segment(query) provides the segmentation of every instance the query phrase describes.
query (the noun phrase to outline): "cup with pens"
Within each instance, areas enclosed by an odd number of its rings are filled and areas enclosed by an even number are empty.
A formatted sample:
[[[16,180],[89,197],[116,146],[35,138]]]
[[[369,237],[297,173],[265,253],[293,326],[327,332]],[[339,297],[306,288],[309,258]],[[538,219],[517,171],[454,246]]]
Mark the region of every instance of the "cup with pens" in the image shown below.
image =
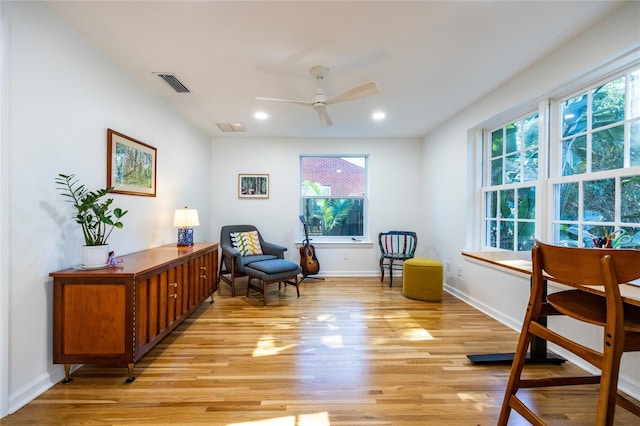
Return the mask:
[[[631,241],[631,236],[627,234],[625,230],[619,229],[610,233],[606,230],[604,237],[598,237],[592,236],[592,240],[594,247],[599,248],[618,248],[620,245],[625,244]]]

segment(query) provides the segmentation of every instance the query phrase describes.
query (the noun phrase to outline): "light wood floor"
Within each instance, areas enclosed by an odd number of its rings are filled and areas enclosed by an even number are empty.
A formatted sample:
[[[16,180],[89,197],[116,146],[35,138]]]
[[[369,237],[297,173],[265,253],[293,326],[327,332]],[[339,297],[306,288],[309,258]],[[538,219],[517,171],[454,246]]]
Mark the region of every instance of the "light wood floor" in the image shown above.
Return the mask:
[[[276,284],[268,295],[268,306],[264,308],[259,296],[244,298],[244,280],[238,289],[240,296],[232,297],[226,284],[215,294],[215,304],[204,303],[198,311],[159,344],[134,367],[135,381],[126,385],[126,367],[83,366],[72,374],[72,383],[56,385],[23,408],[0,421],[7,425],[40,425],[191,424],[265,426],[418,425],[492,425],[496,423],[509,366],[472,366],[465,354],[514,351],[518,334],[445,293],[443,303],[419,302],[402,297],[400,282],[392,289],[375,278],[329,278],[325,281],[305,280],[301,286],[301,297],[297,300],[293,286],[278,292]],[[551,391],[538,389],[530,395],[551,425],[592,425],[597,390],[593,385]],[[578,368],[569,364],[561,366],[535,366],[528,369],[537,375],[551,376]],[[617,407],[616,425],[639,425],[640,419]],[[511,424],[524,424],[514,412]]]

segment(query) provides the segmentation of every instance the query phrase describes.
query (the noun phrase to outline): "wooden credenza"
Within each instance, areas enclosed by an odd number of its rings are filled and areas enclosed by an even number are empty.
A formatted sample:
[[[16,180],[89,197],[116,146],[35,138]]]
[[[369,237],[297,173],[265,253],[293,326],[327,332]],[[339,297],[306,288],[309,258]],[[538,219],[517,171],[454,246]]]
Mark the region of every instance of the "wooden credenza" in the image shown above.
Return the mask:
[[[212,303],[217,284],[218,243],[197,243],[191,246],[168,245],[122,256],[123,262],[114,267],[95,270],[69,269],[49,274],[53,279],[53,364],[64,364],[65,376],[63,383],[70,381],[70,365],[75,364],[126,364],[129,372],[128,382],[134,381],[133,366],[156,344],[192,313],[210,295]]]

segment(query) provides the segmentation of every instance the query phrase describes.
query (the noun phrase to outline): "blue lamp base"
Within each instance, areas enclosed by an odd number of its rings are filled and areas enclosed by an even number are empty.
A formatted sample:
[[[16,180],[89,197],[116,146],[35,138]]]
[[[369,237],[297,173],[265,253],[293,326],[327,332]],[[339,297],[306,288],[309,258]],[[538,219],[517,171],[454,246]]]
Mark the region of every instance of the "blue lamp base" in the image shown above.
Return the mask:
[[[194,244],[193,239],[193,228],[178,228],[178,240],[177,245],[180,246],[187,246],[192,245]]]

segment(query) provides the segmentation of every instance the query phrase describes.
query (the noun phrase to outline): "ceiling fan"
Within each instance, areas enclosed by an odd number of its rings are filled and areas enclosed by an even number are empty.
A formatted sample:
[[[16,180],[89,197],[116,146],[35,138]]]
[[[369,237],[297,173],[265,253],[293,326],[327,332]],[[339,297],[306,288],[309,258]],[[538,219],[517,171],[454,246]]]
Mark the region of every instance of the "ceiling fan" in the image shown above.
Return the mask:
[[[307,101],[293,100],[274,98],[260,97],[256,97],[257,100],[269,101],[286,102],[308,106],[311,106],[318,114],[321,123],[323,127],[330,127],[333,123],[326,109],[327,105],[348,101],[379,94],[379,87],[375,81],[370,81],[327,99],[323,88],[318,86],[313,101]],[[323,80],[329,70],[326,66],[314,66],[310,71],[312,76],[317,80]]]

